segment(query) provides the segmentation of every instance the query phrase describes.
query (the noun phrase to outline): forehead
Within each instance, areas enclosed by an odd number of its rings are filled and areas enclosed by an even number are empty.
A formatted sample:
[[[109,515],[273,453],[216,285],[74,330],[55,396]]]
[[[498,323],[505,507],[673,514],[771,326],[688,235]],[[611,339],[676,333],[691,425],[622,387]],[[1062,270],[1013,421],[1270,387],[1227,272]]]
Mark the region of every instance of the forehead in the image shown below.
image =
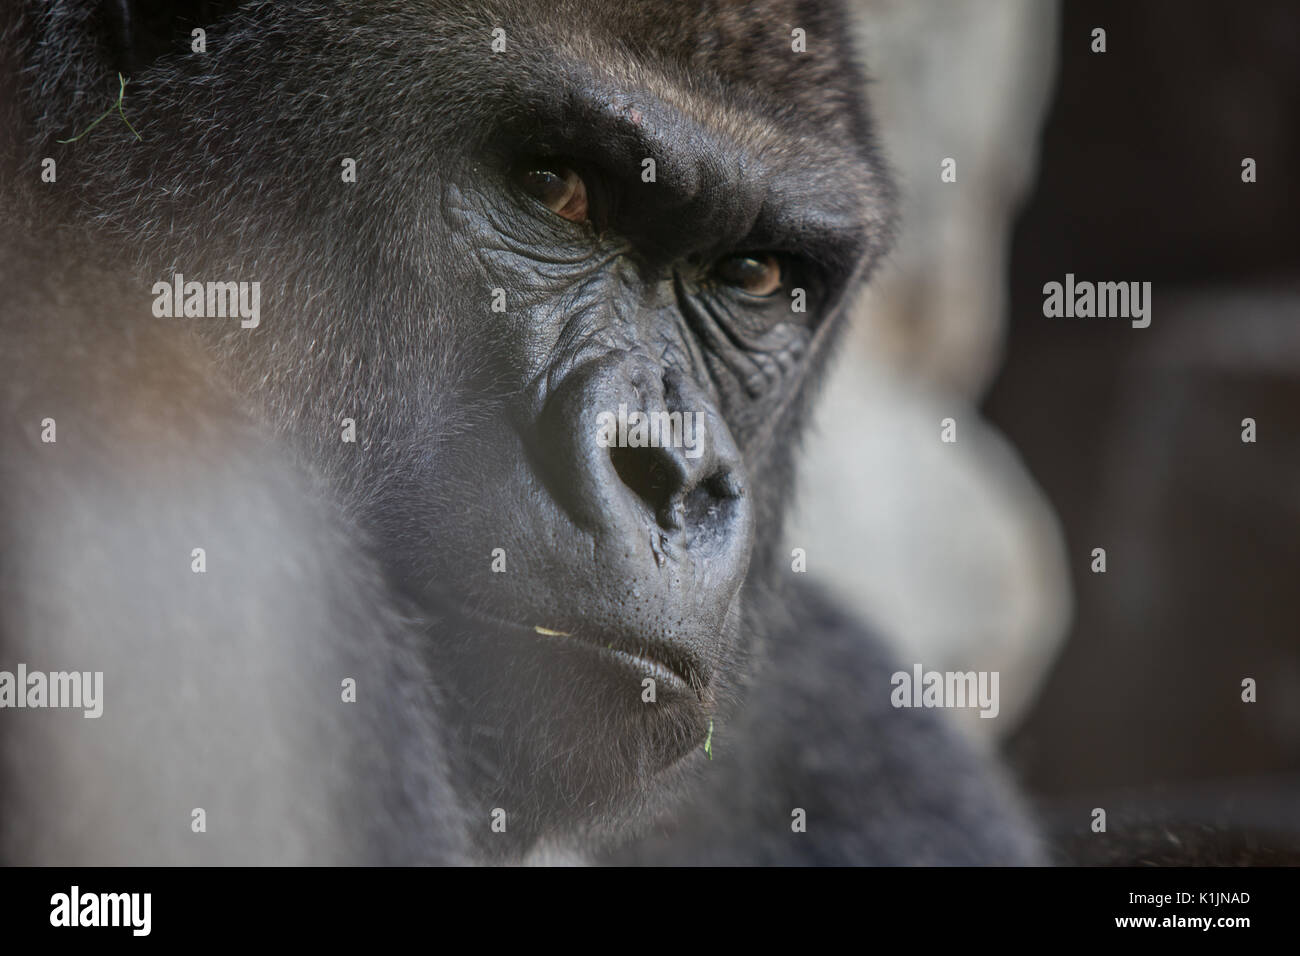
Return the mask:
[[[529,0],[488,5],[468,4],[489,22],[500,25],[519,48],[509,52],[527,60],[536,56],[590,69],[596,85],[646,90],[662,100],[673,102],[687,113],[724,120],[723,112],[791,129],[802,138],[810,133],[846,145],[867,143],[869,136],[863,101],[864,80],[858,67],[846,15],[838,0],[562,0],[551,3]]]

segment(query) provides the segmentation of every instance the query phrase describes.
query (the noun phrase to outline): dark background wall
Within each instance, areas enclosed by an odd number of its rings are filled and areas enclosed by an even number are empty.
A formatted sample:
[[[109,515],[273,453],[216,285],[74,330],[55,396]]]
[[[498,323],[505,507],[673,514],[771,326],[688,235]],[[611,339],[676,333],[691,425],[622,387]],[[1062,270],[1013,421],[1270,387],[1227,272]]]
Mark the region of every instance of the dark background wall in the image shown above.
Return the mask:
[[[1065,3],[1057,93],[1043,137],[1038,184],[1015,229],[1010,275],[1011,321],[1005,365],[982,409],[1015,443],[1061,516],[1073,573],[1077,613],[1067,647],[1007,751],[1027,785],[1050,804],[1071,805],[1097,793],[1133,789],[1200,795],[1300,821],[1300,800],[1289,799],[1300,765],[1300,4],[1289,0],[1141,3],[1117,2]],[[1152,281],[1154,300],[1151,328],[1133,330],[1125,320],[1044,318],[1042,285],[1068,273],[1095,281]],[[1241,678],[1257,679],[1258,703],[1240,701]],[[1108,52],[1090,53],[1091,29],[1107,30]],[[1258,443],[1241,442],[1241,419],[1258,421]],[[1090,551],[1106,548],[1108,571],[1092,574]],[[1242,158],[1256,159],[1258,182],[1241,182]]]

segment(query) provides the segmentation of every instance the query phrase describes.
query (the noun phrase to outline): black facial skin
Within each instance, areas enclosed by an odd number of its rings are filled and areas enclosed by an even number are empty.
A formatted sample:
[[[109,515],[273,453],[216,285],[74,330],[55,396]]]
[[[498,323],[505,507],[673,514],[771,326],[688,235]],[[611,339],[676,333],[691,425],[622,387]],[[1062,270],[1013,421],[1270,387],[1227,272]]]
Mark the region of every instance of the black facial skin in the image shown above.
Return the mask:
[[[51,275],[21,300],[51,316],[34,327],[7,314],[6,336],[31,340],[32,372],[7,401],[28,416],[32,390],[69,403],[71,420],[113,435],[139,420],[145,437],[127,461],[73,448],[91,502],[119,470],[146,488],[167,460],[197,462],[173,530],[162,516],[171,484],[141,517],[94,511],[125,543],[161,538],[164,553],[193,537],[187,514],[213,519],[210,535],[259,569],[231,593],[214,574],[202,623],[173,589],[126,579],[111,592],[140,598],[157,622],[180,621],[197,649],[155,643],[138,656],[181,678],[261,607],[338,608],[339,622],[250,633],[247,654],[280,644],[333,680],[379,661],[366,693],[387,705],[334,752],[323,731],[306,729],[296,751],[307,769],[277,782],[310,800],[313,767],[355,766],[332,800],[370,828],[361,859],[443,859],[517,859],[545,842],[626,840],[676,804],[688,781],[715,766],[705,740],[726,737],[768,635],[796,606],[780,592],[786,561],[777,551],[801,422],[851,294],[887,246],[893,195],[876,159],[843,16],[834,3],[429,2],[193,4],[83,3],[7,10],[3,121],[7,129],[5,212],[28,238],[10,250],[9,284]],[[150,287],[178,272],[197,280],[261,281],[261,323],[152,318]],[[601,447],[596,416],[620,407],[701,415],[704,449]],[[854,636],[821,670],[799,625],[782,625],[783,673],[825,692],[841,677],[854,700],[871,680],[853,671]],[[123,107],[143,141],[111,122],[72,145],[58,145],[101,111],[119,70],[131,74]],[[37,472],[13,474],[35,530],[66,504]],[[874,801],[855,750],[835,791],[847,820]],[[98,611],[96,645],[111,648],[133,635],[137,603]],[[77,335],[94,325],[96,344],[78,358],[57,347]],[[766,716],[780,722],[791,699],[767,683]],[[58,156],[58,182],[36,190],[41,157]],[[191,23],[207,24],[207,54],[187,52]],[[284,749],[285,727],[238,727]],[[255,793],[263,783],[236,761],[226,773]],[[833,736],[811,726],[789,729],[802,747]],[[863,858],[869,851],[838,834],[835,852]],[[791,51],[791,26],[807,30],[810,53]],[[494,807],[507,811],[505,835],[486,826]],[[341,181],[342,159],[356,159],[357,182]],[[356,443],[340,441],[344,418],[356,419]],[[506,51],[491,51],[493,28],[505,29]],[[876,739],[865,722],[844,741]],[[11,594],[32,593],[16,574]]]

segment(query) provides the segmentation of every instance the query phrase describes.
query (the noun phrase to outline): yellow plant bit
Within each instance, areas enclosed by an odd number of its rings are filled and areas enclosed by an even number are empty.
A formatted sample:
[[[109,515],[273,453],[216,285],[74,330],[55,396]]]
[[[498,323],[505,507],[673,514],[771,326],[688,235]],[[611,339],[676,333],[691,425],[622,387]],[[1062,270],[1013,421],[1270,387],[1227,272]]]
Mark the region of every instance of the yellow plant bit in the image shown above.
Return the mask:
[[[554,636],[571,637],[571,633],[546,628],[536,624],[534,627],[535,632],[541,635],[548,636]]]

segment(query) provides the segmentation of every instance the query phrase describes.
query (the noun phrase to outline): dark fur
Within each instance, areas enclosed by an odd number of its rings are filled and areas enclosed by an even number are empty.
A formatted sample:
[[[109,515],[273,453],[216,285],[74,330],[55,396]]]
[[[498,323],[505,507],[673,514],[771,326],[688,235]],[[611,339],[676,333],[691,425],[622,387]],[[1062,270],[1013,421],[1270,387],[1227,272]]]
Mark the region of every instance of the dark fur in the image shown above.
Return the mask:
[[[208,27],[208,56],[158,53],[95,3],[71,0],[6,8],[1,54],[7,235],[1,266],[6,377],[1,664],[106,670],[106,716],[97,722],[47,714],[3,715],[4,856],[24,862],[518,860],[538,846],[623,847],[621,859],[751,862],[1023,862],[1036,859],[1031,833],[991,772],[932,715],[888,708],[888,664],[872,639],[793,586],[778,544],[800,427],[851,295],[887,245],[893,202],[874,150],[842,14],[830,3],[476,3],[251,3]],[[623,597],[613,520],[565,483],[577,418],[550,416],[568,384],[605,360],[625,363],[575,395],[616,394],[640,373],[675,375],[716,418],[720,468],[735,466],[758,539],[750,551],[742,521],[723,529],[739,578],[714,561],[694,564],[700,584],[676,606]],[[745,247],[775,208],[785,242],[816,252],[825,278],[817,325],[743,375],[698,340],[653,283],[673,266]],[[529,641],[482,621],[485,612],[517,622],[668,636],[703,656],[700,701],[649,712],[591,674],[585,650]],[[509,159],[527,153],[593,156],[635,182],[639,156],[657,155],[663,178],[654,192],[629,191],[619,228],[583,238],[510,198]],[[262,281],[262,327],[250,332],[219,320],[153,320],[147,289],[172,275]],[[77,144],[57,146],[113,103],[117,69],[134,69],[124,104],[141,144],[112,116]],[[805,27],[816,55],[787,54],[792,26]],[[209,809],[208,839],[184,830],[192,806]],[[340,676],[358,677],[358,709],[337,702]],[[488,553],[506,546],[512,573],[490,575]],[[488,813],[499,805],[510,813],[508,835],[491,834]],[[508,289],[510,315],[487,310],[492,287]],[[208,548],[210,572],[189,574],[192,546]],[[58,445],[36,440],[44,416],[59,419]],[[360,182],[339,183],[341,157],[358,159]],[[39,183],[42,157],[58,159],[58,184]],[[357,419],[358,445],[337,440],[342,417]],[[809,810],[809,833],[789,833],[794,806]],[[507,53],[487,52],[493,27],[507,29]],[[716,761],[702,753],[708,718]],[[626,844],[654,820],[657,836]]]

